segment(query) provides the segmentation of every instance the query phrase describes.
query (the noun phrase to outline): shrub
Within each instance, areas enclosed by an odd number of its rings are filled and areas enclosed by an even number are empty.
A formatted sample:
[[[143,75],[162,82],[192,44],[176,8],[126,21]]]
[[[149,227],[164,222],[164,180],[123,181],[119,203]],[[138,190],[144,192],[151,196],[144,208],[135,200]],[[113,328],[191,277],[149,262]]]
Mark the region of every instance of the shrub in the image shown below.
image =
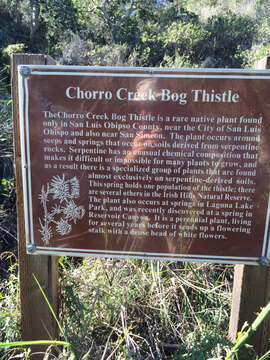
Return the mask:
[[[210,40],[211,54],[217,61],[217,67],[239,68],[242,66],[241,52],[248,49],[252,46],[253,37],[256,30],[256,25],[254,20],[246,16],[237,15],[229,11],[224,15],[214,16],[208,20],[207,29],[211,34],[209,40]]]

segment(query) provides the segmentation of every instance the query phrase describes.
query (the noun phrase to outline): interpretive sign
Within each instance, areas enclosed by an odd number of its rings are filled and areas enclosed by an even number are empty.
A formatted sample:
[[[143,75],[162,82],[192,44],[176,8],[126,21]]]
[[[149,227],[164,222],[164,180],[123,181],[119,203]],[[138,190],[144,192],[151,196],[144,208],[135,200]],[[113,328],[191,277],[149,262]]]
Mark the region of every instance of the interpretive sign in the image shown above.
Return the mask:
[[[26,230],[29,252],[44,254],[61,254],[118,257],[145,257],[248,264],[267,263],[269,258],[270,174],[270,75],[268,71],[250,70],[159,69],[47,66],[20,66],[20,115]]]

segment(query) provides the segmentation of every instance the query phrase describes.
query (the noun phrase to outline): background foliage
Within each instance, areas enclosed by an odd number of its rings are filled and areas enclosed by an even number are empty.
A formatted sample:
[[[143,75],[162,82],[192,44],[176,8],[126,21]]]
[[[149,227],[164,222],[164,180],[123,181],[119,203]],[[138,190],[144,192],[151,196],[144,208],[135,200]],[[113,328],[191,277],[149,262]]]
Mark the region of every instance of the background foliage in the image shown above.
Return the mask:
[[[221,0],[174,0],[168,1],[146,0],[40,0],[0,0],[0,66],[6,68],[9,61],[8,55],[12,52],[47,53],[63,64],[115,65],[119,64],[146,66],[179,66],[234,67],[252,67],[257,59],[268,53],[270,44],[269,18],[270,0],[231,0],[225,2]]]

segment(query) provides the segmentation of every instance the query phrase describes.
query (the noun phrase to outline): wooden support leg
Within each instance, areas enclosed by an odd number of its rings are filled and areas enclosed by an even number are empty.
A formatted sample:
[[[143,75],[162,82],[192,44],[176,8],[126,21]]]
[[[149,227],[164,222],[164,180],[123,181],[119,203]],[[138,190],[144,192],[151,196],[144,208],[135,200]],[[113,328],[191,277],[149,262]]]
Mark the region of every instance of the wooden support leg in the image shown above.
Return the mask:
[[[26,250],[26,243],[24,223],[23,191],[22,184],[22,179],[20,141],[18,86],[17,66],[21,64],[53,64],[54,62],[51,58],[43,55],[19,54],[12,55],[12,88],[13,110],[14,132],[14,153],[17,196],[18,242],[19,267],[20,283],[21,316],[22,336],[22,340],[33,340],[56,339],[58,331],[56,325],[49,308],[44,299],[33,277],[34,273],[49,299],[57,315],[58,301],[58,258],[50,256],[31,255],[27,255]],[[32,351],[34,352],[44,350],[44,348],[38,348],[33,346]],[[35,359],[40,358],[36,355]]]
[[[253,322],[261,308],[267,304],[270,300],[270,274],[269,267],[252,266],[244,265],[236,265],[234,279],[232,305],[230,321],[229,337],[234,341],[237,336],[237,332],[240,331],[245,322],[247,321],[249,325]],[[254,346],[254,348],[260,355],[266,352],[270,335],[270,320],[268,317],[250,339],[248,343]]]
[[[235,268],[234,282],[232,300],[232,305],[230,321],[229,337],[234,341],[237,336],[237,332],[241,330],[241,329],[246,320],[250,324],[253,322],[261,308],[265,306],[270,300],[270,272],[269,267],[258,266],[236,265]],[[258,354],[262,354],[266,352],[268,345],[268,341],[270,337],[270,320],[268,317],[247,343],[253,345]],[[255,65],[257,69],[270,69],[270,57],[265,57]]]

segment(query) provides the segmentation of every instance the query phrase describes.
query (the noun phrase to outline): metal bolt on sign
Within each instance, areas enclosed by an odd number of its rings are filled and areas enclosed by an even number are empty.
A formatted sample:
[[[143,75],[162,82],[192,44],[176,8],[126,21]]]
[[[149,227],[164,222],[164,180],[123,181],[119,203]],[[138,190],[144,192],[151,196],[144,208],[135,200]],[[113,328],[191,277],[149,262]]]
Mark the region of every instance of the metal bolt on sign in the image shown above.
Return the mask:
[[[34,253],[36,250],[36,246],[33,244],[28,244],[27,247],[27,252],[30,253]]]
[[[31,72],[30,68],[27,66],[21,66],[20,69],[20,74],[25,77],[29,76]]]
[[[269,266],[269,259],[265,257],[260,257],[259,260],[259,264],[262,266]]]

